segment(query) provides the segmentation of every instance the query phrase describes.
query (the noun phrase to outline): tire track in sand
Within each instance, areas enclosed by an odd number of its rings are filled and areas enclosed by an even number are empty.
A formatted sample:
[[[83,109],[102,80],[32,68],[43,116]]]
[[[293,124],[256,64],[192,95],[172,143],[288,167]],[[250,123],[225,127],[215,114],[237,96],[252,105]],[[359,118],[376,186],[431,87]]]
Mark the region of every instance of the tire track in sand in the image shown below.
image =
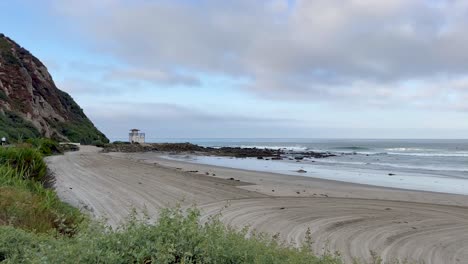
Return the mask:
[[[115,225],[128,216],[132,208],[142,209],[146,208],[150,216],[156,217],[160,208],[173,205],[185,199],[181,204],[187,206],[196,203],[202,210],[204,219],[219,212],[228,202],[229,207],[222,209],[221,219],[226,223],[240,228],[247,225],[256,230],[273,234],[280,233],[282,239],[296,245],[301,244],[309,227],[315,243],[311,246],[315,252],[322,253],[327,249],[340,251],[347,263],[351,261],[351,256],[367,260],[370,256],[369,251],[374,250],[386,260],[396,259],[423,262],[427,264],[446,263],[468,263],[468,208],[455,206],[383,200],[350,198],[272,197],[235,186],[246,184],[208,176],[180,171],[152,164],[145,164],[130,160],[97,153],[95,149],[83,146],[80,152],[51,157],[47,159],[50,168],[55,172],[57,180],[56,187],[59,197],[75,206],[88,209],[95,217],[107,217],[110,224]]]
[[[222,209],[221,221],[233,226],[248,226],[252,229],[273,234],[280,233],[280,238],[299,246],[303,240],[308,227],[315,242],[312,246],[313,250],[318,253],[338,250],[348,262],[352,260],[350,256],[358,257],[366,261],[370,260],[370,250],[377,252],[386,260],[399,259],[430,264],[447,263],[468,263],[468,208],[452,206],[393,201],[339,198],[324,198],[271,197],[262,198],[230,200],[227,208]],[[205,217],[218,213],[227,202],[217,202],[202,205],[202,210],[206,213]]]

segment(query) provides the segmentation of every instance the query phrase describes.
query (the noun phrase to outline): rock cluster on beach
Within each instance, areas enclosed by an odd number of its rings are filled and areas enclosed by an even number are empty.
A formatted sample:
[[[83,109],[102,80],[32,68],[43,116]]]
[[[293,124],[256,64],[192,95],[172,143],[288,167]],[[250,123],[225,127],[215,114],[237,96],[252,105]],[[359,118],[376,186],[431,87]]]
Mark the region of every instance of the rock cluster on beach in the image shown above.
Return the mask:
[[[206,148],[211,154],[221,156],[247,157],[278,157],[282,154],[280,150],[253,148],[230,147],[224,147],[220,148]]]
[[[115,142],[111,144],[105,144],[102,146],[104,152],[126,152],[130,153],[135,152],[154,152],[158,151],[165,152],[177,152],[175,153],[187,152],[203,154],[209,155],[239,157],[238,158],[256,157],[260,159],[267,158],[274,160],[278,160],[282,159],[286,156],[293,155],[295,159],[300,160],[304,158],[324,158],[336,155],[329,153],[307,151],[309,152],[299,152],[291,153],[281,149],[255,148],[227,147],[216,148],[210,147],[204,147],[189,143],[155,143],[135,144],[131,144],[127,142]]]
[[[319,152],[311,151],[308,151],[304,152],[286,152],[283,154],[288,154],[292,155],[293,159],[298,160],[302,160],[305,158],[324,158],[336,156],[337,155],[332,153],[326,152]]]
[[[204,151],[205,148],[200,146],[189,143],[157,143],[147,144],[149,143],[142,144],[134,143],[136,144],[131,144],[127,142],[115,142],[111,144],[106,144],[102,145],[104,152],[150,152],[154,151],[177,152],[193,152]]]

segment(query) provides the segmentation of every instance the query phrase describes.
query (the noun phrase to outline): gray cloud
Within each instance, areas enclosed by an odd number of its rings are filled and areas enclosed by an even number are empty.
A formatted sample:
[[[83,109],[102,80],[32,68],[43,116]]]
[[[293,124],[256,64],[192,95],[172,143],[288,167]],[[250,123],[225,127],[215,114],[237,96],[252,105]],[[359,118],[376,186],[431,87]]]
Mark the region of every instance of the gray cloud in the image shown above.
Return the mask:
[[[298,0],[291,4],[286,1],[225,1],[203,0],[195,3],[184,1],[129,1],[117,0],[95,1],[78,1],[55,1],[55,10],[67,16],[72,23],[77,23],[83,34],[88,36],[96,50],[110,54],[132,67],[128,70],[110,72],[111,77],[140,79],[171,84],[198,85],[197,77],[174,74],[174,69],[180,69],[186,72],[200,72],[247,78],[250,82],[243,88],[259,96],[279,100],[333,100],[342,103],[357,101],[376,106],[401,105],[466,111],[463,105],[468,89],[468,54],[465,50],[468,45],[468,36],[465,32],[468,25],[468,4],[463,0],[444,1],[404,0],[384,1]]]
[[[110,80],[137,81],[143,81],[148,82],[154,84],[171,85],[201,86],[199,85],[201,84],[200,80],[195,77],[187,75],[168,72],[158,70],[136,69],[113,69],[105,74],[104,78]]]
[[[296,119],[251,117],[232,113],[231,114],[219,115],[205,112],[195,108],[187,107],[175,104],[157,103],[139,103],[117,102],[107,102],[95,106],[90,105],[86,108],[89,113],[92,120],[101,125],[104,132],[111,137],[125,137],[129,128],[136,127],[146,131],[148,137],[156,138],[162,135],[169,135],[175,137],[247,137],[253,134],[262,134],[266,136],[274,136],[278,137],[283,133],[290,133],[296,130],[298,126],[302,126],[302,122]]]
[[[236,124],[249,123],[269,123],[273,122],[290,123],[300,122],[300,120],[294,119],[258,117],[246,116],[235,114],[225,114],[221,115],[210,113],[197,109],[176,104],[162,103],[140,103],[121,102],[108,102],[100,104],[98,107],[92,109],[96,116],[114,119],[131,118],[138,116],[142,118],[155,118],[166,121],[173,120],[178,120],[178,118],[183,118],[191,120],[195,122],[203,121],[208,122],[216,121],[217,122],[235,122]]]
[[[92,81],[79,78],[67,78],[58,82],[57,83],[58,88],[63,90],[73,95],[111,95],[120,94],[126,92],[125,87],[121,87],[107,84],[100,82]]]
[[[194,76],[186,74],[180,74],[180,73],[147,68],[137,68],[109,65],[98,64],[80,61],[70,61],[66,66],[70,71],[88,74],[91,73],[99,75],[103,82],[112,81],[125,81],[135,83],[147,82],[151,84],[170,86],[176,85],[197,86],[201,84],[200,80]]]
[[[94,105],[87,105],[86,112],[105,134],[114,139],[125,139],[130,128],[138,128],[145,132],[148,139],[160,139],[165,137],[176,138],[250,138],[254,135],[261,135],[265,138],[284,138],[286,134],[292,137],[303,138],[317,137],[332,138],[346,137],[353,138],[372,138],[378,135],[383,138],[401,138],[401,128],[383,126],[378,128],[362,127],[349,128],[345,125],[328,125],[321,122],[304,122],[296,119],[270,118],[252,118],[232,113],[227,115],[217,115],[201,111],[197,109],[174,104],[111,102]],[[436,138],[441,136],[453,138],[462,138],[468,133],[466,127],[457,129],[444,128],[428,122],[425,126],[404,128],[408,131],[404,137],[425,138]]]

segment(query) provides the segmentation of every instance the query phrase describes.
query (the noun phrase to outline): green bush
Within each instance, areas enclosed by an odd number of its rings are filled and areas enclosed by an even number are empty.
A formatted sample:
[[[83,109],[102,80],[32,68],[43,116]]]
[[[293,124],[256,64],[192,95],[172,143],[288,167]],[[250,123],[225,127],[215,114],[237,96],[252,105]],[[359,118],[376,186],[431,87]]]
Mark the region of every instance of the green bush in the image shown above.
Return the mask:
[[[116,141],[112,142],[112,144],[119,145],[125,145],[132,144],[130,142],[126,141]]]
[[[0,257],[3,256],[5,263],[155,263],[279,263],[302,263],[327,264],[342,263],[338,257],[330,255],[319,257],[312,254],[308,247],[297,249],[284,246],[277,241],[264,235],[254,234],[246,238],[246,231],[240,232],[225,226],[219,221],[215,219],[205,224],[200,224],[200,215],[197,209],[192,209],[185,213],[178,209],[163,209],[157,223],[152,225],[133,219],[128,223],[115,231],[96,224],[87,227],[83,229],[73,237],[56,237],[48,235],[32,235],[23,231],[5,227],[0,227]]]
[[[92,146],[93,145],[97,147],[105,147],[106,145],[106,143],[104,143],[100,140],[96,140],[92,142]]]
[[[42,155],[36,150],[29,148],[0,148],[0,225],[10,225],[32,231],[37,232],[49,232],[53,230],[63,234],[74,234],[76,225],[84,220],[79,210],[64,203],[59,199],[53,189],[45,188],[43,184],[46,180],[50,180],[50,175],[46,175],[46,165],[42,159]]]
[[[77,224],[83,221],[84,219],[79,210],[64,203],[60,200],[54,190],[44,187],[45,182],[49,184],[53,176],[48,175],[46,165],[40,152],[35,149],[24,147],[13,147],[9,148],[0,148],[0,225],[10,225],[32,231],[39,232],[47,232],[54,230],[63,234],[73,234]]]
[[[89,120],[84,120],[84,119],[79,122],[60,122],[62,123],[53,122],[51,123],[54,128],[58,130],[61,134],[65,135],[70,141],[83,144],[93,144],[93,142],[98,141],[105,143],[107,143],[110,141],[99,131],[94,126]]]
[[[81,214],[79,210],[64,203],[60,200],[53,189],[46,188],[40,183],[29,180],[25,180],[18,176],[16,171],[6,166],[0,166],[0,225],[9,225],[31,231],[42,233],[54,231],[64,234],[70,235],[74,234],[77,225],[85,220],[85,217]]]
[[[5,111],[5,114],[0,113],[0,137],[7,137],[9,141],[17,141],[23,138],[36,138],[40,137],[40,133],[34,125],[30,122],[24,119],[19,115],[15,112]]]
[[[8,148],[0,148],[0,166],[8,166],[14,169],[17,173],[17,175],[21,175],[22,178],[26,180],[31,180],[43,183],[46,179],[47,168],[45,163],[43,157],[39,151],[34,149],[25,147],[17,148],[10,147]]]
[[[54,211],[44,205],[44,198],[40,195],[23,188],[3,186],[5,187],[0,187],[0,224],[6,224],[32,231],[39,232],[47,232],[59,226],[56,223],[60,222],[61,217]]]
[[[43,138],[32,138],[26,140],[26,143],[30,144],[33,148],[37,149],[40,153],[46,156],[63,153],[63,152],[58,142],[55,141],[51,139]]]

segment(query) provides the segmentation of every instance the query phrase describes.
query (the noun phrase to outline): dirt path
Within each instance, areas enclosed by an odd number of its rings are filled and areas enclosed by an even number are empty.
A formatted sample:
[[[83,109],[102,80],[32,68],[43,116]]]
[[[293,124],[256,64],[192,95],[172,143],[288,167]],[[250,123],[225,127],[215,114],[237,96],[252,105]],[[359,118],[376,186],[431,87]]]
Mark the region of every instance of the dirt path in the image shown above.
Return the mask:
[[[150,216],[156,216],[159,208],[181,203],[185,205],[197,204],[204,213],[205,218],[222,210],[222,219],[225,223],[240,227],[248,225],[255,229],[273,234],[280,233],[282,239],[300,245],[309,227],[314,240],[313,249],[320,254],[326,249],[333,251],[339,250],[347,261],[351,261],[351,256],[368,260],[372,249],[387,260],[396,258],[428,263],[468,263],[468,207],[468,197],[464,196],[396,190],[298,177],[229,169],[202,165],[196,165],[145,157],[140,154],[102,154],[90,147],[82,147],[82,151],[48,158],[49,167],[55,172],[57,179],[57,192],[62,199],[74,205],[88,210],[96,217],[106,217],[109,223],[115,225],[127,216],[133,208],[141,209],[145,208]],[[445,204],[432,204],[436,202]]]

